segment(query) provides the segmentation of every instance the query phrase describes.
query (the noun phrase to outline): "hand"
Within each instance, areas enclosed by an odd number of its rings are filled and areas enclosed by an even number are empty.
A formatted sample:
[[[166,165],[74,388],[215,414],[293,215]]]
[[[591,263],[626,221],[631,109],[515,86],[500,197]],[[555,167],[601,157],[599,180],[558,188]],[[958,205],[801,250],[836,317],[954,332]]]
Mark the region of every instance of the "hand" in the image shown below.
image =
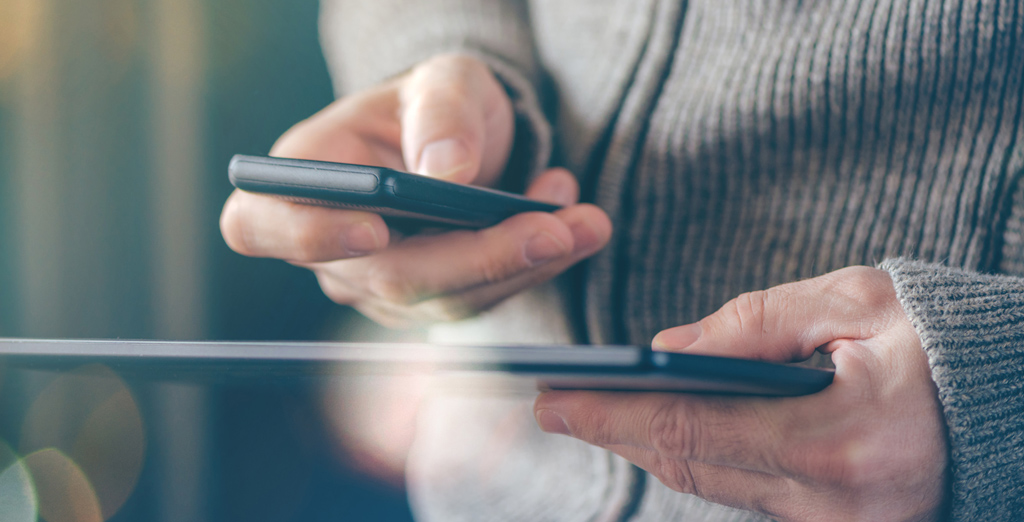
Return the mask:
[[[405,327],[424,322],[458,319],[474,314],[521,290],[551,278],[601,249],[611,236],[609,218],[596,206],[576,204],[579,190],[575,177],[563,169],[549,169],[532,182],[525,195],[567,207],[555,213],[522,213],[486,230],[400,237],[377,214],[302,205],[236,190],[227,200],[221,216],[221,231],[230,248],[245,255],[283,259],[314,271],[325,294],[338,303],[351,305],[385,326]],[[284,134],[270,152],[273,156],[377,165],[465,183],[493,185],[504,171],[513,143],[515,117],[507,93],[485,65],[472,58],[452,55],[438,57],[387,83],[339,100]]]
[[[816,278],[742,295],[699,323],[666,330],[654,338],[654,346],[659,349],[787,362],[807,359],[817,350],[831,354],[836,368],[834,383],[818,394],[792,398],[767,398],[641,393],[551,392],[540,395],[535,404],[535,414],[543,431],[567,434],[615,452],[653,474],[672,489],[701,496],[714,502],[764,513],[781,520],[938,520],[946,488],[947,449],[944,421],[920,339],[902,309],[886,271],[854,266]]]

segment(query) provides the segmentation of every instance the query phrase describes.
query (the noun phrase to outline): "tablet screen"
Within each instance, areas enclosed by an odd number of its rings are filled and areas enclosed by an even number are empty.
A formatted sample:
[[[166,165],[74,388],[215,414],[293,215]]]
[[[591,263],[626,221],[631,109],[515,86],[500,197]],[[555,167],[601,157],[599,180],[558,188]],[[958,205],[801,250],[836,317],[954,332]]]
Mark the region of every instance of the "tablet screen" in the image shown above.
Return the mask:
[[[478,345],[472,346],[387,343],[276,342],[173,342],[157,341],[0,339],[0,358],[9,367],[56,372],[88,364],[103,364],[128,379],[217,383],[241,380],[340,378],[355,374],[391,374],[412,373],[438,375],[453,381],[515,383],[514,389],[530,388],[731,393],[767,395],[796,395],[817,392],[832,381],[832,371],[729,358],[660,352],[637,346],[506,345]]]

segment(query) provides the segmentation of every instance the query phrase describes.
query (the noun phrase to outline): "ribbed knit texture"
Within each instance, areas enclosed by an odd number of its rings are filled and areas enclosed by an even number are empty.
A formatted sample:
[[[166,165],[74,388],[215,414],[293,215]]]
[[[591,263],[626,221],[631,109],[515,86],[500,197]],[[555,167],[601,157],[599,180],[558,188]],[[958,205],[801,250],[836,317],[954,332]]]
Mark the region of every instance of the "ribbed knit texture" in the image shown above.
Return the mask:
[[[595,262],[589,282],[592,329],[600,342],[646,343],[662,328],[695,321],[743,291],[758,289],[856,264],[875,264],[888,257],[904,256],[987,271],[995,270],[1009,184],[1021,168],[1021,69],[1024,63],[1020,2],[690,2],[670,67],[659,87],[645,90],[657,100],[649,112],[628,119],[647,123],[629,169],[604,163],[597,200],[606,208],[617,208],[618,243]],[[658,23],[669,27],[678,22],[664,17]],[[596,318],[622,318],[617,323]]]
[[[612,245],[587,264],[571,300],[570,317],[583,317],[590,342],[647,344],[660,329],[698,320],[738,294],[857,264],[874,265],[895,256],[934,264],[886,263],[925,345],[950,429],[954,520],[1004,520],[1024,517],[1019,499],[1024,458],[1020,426],[1024,361],[1018,332],[1024,330],[1024,308],[1019,279],[989,279],[980,272],[1024,276],[1024,195],[1019,180],[1024,168],[1024,6],[1018,0],[890,0],[836,1],[738,0],[566,0],[523,3],[480,0],[423,0],[409,3],[393,20],[367,2],[348,21],[323,25],[337,48],[330,53],[344,62],[333,69],[362,86],[460,43],[514,71],[498,70],[515,94],[532,84],[551,105],[559,160],[580,176],[586,196],[608,210],[616,227]],[[648,476],[648,490],[637,506],[635,521],[687,516],[698,521],[741,515],[690,504],[692,499],[664,491]],[[539,103],[516,105],[525,121],[538,120]],[[554,91],[543,89],[546,72]]]
[[[1020,369],[1024,354],[1024,279],[1001,276],[987,276],[938,266],[892,259],[881,266],[892,274],[899,298],[921,336],[923,346],[928,355],[933,377],[938,386],[950,437],[954,520],[1019,520],[1024,512],[1024,468],[1021,464],[1024,447],[1024,382]]]

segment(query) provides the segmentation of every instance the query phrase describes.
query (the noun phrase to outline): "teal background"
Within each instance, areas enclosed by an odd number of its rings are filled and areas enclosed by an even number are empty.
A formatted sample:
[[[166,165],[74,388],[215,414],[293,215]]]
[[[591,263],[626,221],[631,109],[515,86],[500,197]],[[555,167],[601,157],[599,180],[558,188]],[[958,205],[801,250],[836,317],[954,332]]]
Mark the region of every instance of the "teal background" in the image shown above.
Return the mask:
[[[278,261],[245,258],[231,252],[222,241],[217,224],[220,208],[231,189],[225,170],[232,153],[265,154],[277,136],[334,99],[317,38],[317,3],[312,0],[0,0],[0,337],[272,340],[342,338],[353,328],[367,335],[367,323],[323,297],[310,273]],[[316,387],[260,385],[203,387],[132,382],[129,386],[146,423],[148,444],[145,466],[133,495],[111,521],[164,521],[407,520],[409,516],[402,489],[364,477],[350,470],[325,429]],[[55,376],[4,371],[0,362],[0,439],[16,442],[25,410]]]

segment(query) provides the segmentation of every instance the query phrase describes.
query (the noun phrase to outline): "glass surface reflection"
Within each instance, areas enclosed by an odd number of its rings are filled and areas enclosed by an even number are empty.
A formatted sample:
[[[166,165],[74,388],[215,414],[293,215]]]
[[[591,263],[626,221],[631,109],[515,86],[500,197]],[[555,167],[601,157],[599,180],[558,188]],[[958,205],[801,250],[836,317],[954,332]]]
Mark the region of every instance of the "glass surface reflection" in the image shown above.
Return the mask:
[[[217,230],[217,215],[231,188],[223,171],[233,153],[265,154],[284,130],[334,99],[317,38],[317,0],[0,0],[0,337],[274,340],[353,339],[345,325],[348,312],[333,307],[303,270],[269,261],[245,259],[229,251]],[[280,387],[271,382],[242,389],[174,386],[137,380],[122,373],[133,389],[112,387],[95,397],[75,395],[73,388],[87,379],[78,375],[42,393],[56,376],[4,371],[0,360],[0,438],[14,449],[0,450],[0,522],[36,521],[47,506],[38,506],[27,460],[66,477],[77,468],[108,522],[351,520],[408,520],[401,483],[383,486],[335,456],[318,409],[304,418],[294,415],[297,406],[318,407],[313,391]],[[300,490],[293,510],[267,509],[284,503],[282,491]]]
[[[125,383],[111,369],[98,365],[89,365],[59,376],[36,397],[28,411],[22,428],[19,448],[35,486],[41,516],[50,522],[107,520],[119,510],[134,490],[143,466],[146,444],[142,418],[134,398]]]
[[[35,522],[37,518],[37,502],[35,489],[26,465],[8,445],[0,441],[0,520],[12,522]]]
[[[103,522],[100,503],[88,479],[80,467],[65,454],[54,448],[47,448],[28,455],[25,459],[25,463],[35,487],[40,516],[48,522]]]

